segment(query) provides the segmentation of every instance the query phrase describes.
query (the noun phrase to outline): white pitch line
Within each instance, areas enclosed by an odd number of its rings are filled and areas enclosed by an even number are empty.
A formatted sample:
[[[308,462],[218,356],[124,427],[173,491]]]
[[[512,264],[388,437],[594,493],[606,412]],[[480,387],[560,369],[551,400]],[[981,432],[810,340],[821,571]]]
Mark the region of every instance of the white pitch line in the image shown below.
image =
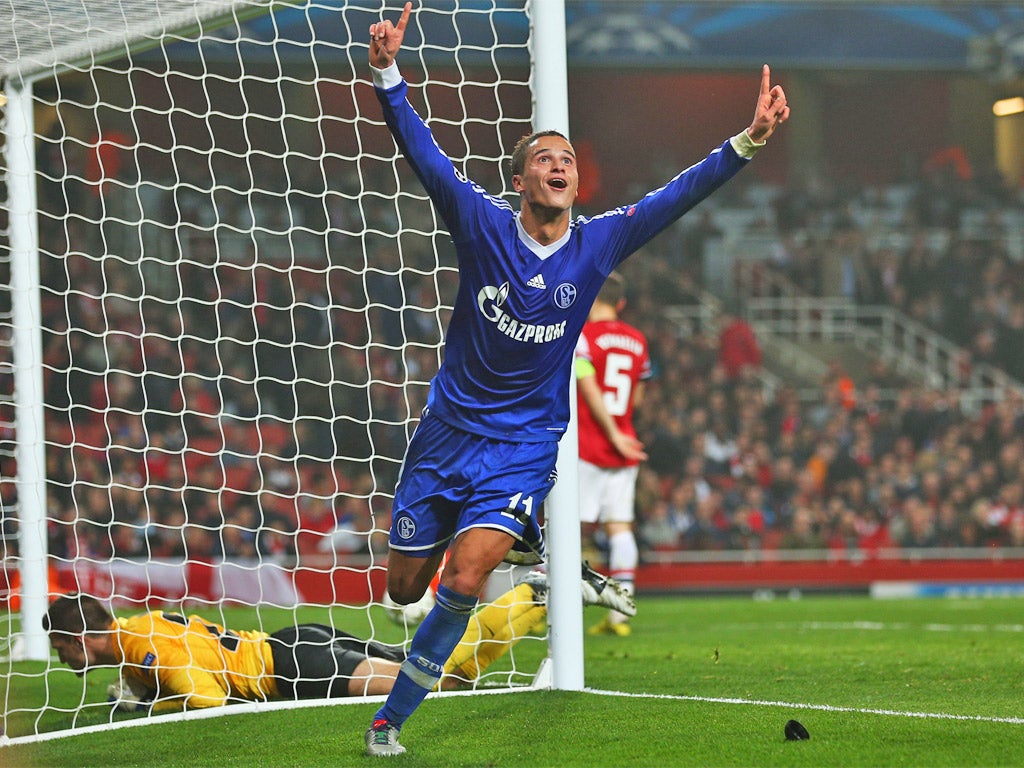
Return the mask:
[[[805,622],[745,623],[717,625],[725,629],[748,629],[807,630],[822,630],[839,631],[843,630],[862,631],[918,631],[951,633],[956,632],[976,633],[991,632],[1018,633],[1024,632],[1024,624],[999,624],[995,625],[930,623],[924,624],[871,622],[869,621],[835,622],[811,621]]]
[[[987,722],[1024,725],[1024,717],[998,717],[974,715],[963,715],[948,713],[934,713],[850,707],[817,704],[732,698],[661,694],[643,694],[593,689],[587,688],[587,692],[599,695],[632,698],[661,699],[754,706],[771,706],[785,708],[829,712],[839,712],[911,718]]]
[[[195,710],[95,725],[74,729],[13,738],[0,734],[0,746],[33,743],[71,737],[83,734],[185,720],[204,719],[272,710],[361,704],[385,701],[386,695],[326,700],[311,700],[280,702],[243,702],[227,707]],[[803,703],[685,695],[634,693],[585,688],[584,693],[612,697],[673,700],[752,706],[770,706],[792,709],[904,717],[908,718],[987,722],[1018,725],[1024,723],[1024,717],[997,717],[917,712],[849,707]],[[523,693],[538,689],[525,687],[510,689],[489,689],[470,691],[439,692],[432,694],[432,698],[462,697],[483,694]]]

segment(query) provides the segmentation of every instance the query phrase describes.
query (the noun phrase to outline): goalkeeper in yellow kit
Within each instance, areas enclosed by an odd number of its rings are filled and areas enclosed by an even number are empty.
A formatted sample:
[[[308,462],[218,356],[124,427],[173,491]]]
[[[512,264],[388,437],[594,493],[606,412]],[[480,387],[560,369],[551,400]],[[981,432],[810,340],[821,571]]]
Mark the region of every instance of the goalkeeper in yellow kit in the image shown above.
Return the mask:
[[[364,640],[330,626],[304,623],[272,632],[231,630],[201,617],[157,610],[126,618],[115,618],[99,599],[75,593],[56,598],[42,620],[58,658],[81,675],[95,666],[120,666],[121,682],[110,687],[110,693],[122,709],[136,710],[151,701],[154,712],[220,706],[236,701],[330,698],[388,694],[406,656],[404,647]],[[546,577],[535,571],[514,588],[476,613],[445,667],[441,687],[449,690],[469,683],[520,639],[538,627],[546,619]],[[636,611],[631,599],[617,583],[584,567],[583,602]]]

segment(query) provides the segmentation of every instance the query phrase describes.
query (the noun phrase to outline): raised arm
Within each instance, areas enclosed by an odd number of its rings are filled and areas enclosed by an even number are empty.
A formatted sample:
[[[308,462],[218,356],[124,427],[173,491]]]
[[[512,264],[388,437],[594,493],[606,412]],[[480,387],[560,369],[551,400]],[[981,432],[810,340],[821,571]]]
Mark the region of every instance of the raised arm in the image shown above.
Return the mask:
[[[477,220],[470,212],[474,206],[509,206],[503,201],[489,196],[455,168],[451,160],[437,144],[429,128],[407,100],[407,85],[402,77],[395,59],[402,43],[412,10],[412,3],[407,1],[397,24],[383,20],[370,25],[369,62],[376,94],[382,106],[384,119],[401,152],[423,185],[453,237],[472,237],[467,233]]]
[[[789,118],[790,112],[784,91],[780,85],[771,86],[769,65],[765,64],[762,70],[762,77],[760,91],[757,99],[753,121],[746,131],[751,140],[758,144],[765,142],[779,126]]]
[[[386,69],[393,63],[403,41],[405,32],[412,11],[412,2],[407,2],[396,26],[389,20],[385,20],[372,24],[369,29],[370,38],[369,53],[369,63],[378,69]]]

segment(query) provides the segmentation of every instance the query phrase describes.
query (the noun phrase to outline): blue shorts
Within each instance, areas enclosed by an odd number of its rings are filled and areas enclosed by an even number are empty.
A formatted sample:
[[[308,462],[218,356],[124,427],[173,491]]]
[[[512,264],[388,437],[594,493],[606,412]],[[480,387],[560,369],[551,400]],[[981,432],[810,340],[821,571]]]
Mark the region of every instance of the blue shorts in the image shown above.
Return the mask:
[[[451,426],[426,412],[413,435],[404,459],[394,501],[390,539],[391,549],[410,556],[427,557],[445,549],[458,534],[470,528],[483,527],[505,531],[517,540],[516,549],[531,549],[543,558],[544,546],[539,518],[541,505],[555,483],[558,443],[554,441],[529,443],[506,441],[472,434]]]

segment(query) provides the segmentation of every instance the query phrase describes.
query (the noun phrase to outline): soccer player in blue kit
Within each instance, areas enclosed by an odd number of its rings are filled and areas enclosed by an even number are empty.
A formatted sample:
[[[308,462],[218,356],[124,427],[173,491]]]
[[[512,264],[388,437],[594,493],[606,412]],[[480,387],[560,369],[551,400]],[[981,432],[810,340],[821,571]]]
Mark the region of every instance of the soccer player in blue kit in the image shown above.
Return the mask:
[[[415,602],[425,592],[446,550],[450,550],[432,611],[418,628],[394,686],[364,737],[368,755],[396,755],[406,750],[398,741],[399,730],[440,678],[445,662],[461,637],[489,574],[516,549],[544,553],[537,511],[554,484],[558,442],[570,418],[569,385],[576,342],[606,276],[626,258],[740,171],[790,113],[782,87],[770,85],[770,69],[765,65],[752,124],[709,155],[636,203],[590,218],[570,218],[578,186],[576,157],[571,143],[557,131],[540,131],[518,141],[511,158],[512,189],[520,195],[520,211],[466,179],[437,145],[429,129],[407,101],[407,87],[395,62],[413,8],[407,2],[397,24],[386,20],[370,25],[369,64],[384,117],[397,145],[423,185],[450,232],[457,254],[460,283],[446,338],[443,364],[431,383],[427,405],[406,452],[394,499],[387,578],[388,592],[397,603]]]

